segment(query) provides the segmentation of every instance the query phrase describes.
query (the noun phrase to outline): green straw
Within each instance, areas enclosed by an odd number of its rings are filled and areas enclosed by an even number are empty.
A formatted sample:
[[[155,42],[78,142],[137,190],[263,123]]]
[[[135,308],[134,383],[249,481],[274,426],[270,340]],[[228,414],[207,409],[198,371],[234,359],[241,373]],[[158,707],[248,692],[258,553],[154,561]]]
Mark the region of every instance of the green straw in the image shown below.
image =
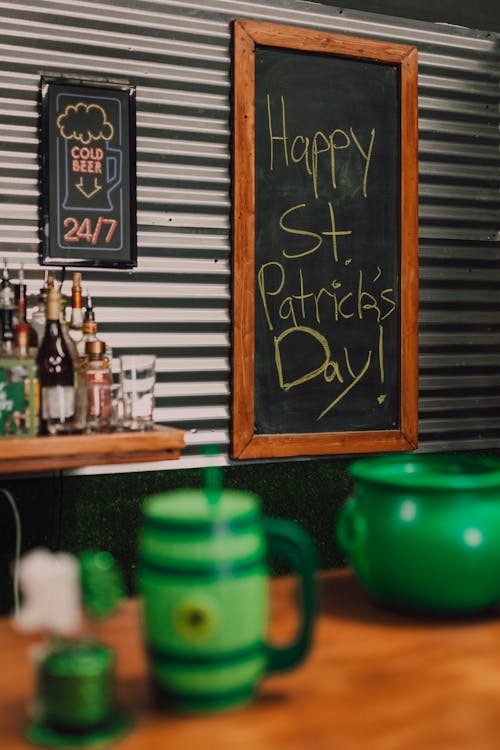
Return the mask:
[[[223,490],[223,474],[221,466],[205,466],[202,471],[203,477],[203,490],[210,506],[215,507],[218,503]],[[218,454],[218,450],[217,446],[209,445],[204,448],[204,454],[208,457]]]

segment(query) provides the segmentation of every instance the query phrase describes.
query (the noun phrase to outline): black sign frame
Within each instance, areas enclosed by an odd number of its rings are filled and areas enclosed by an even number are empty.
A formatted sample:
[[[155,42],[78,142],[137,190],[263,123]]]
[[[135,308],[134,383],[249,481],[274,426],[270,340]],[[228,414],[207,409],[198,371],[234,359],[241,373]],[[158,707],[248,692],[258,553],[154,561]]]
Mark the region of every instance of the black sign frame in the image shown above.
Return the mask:
[[[40,264],[46,266],[132,268],[137,265],[136,168],[136,88],[128,82],[112,83],[84,79],[42,76],[40,85],[41,140],[40,145]]]

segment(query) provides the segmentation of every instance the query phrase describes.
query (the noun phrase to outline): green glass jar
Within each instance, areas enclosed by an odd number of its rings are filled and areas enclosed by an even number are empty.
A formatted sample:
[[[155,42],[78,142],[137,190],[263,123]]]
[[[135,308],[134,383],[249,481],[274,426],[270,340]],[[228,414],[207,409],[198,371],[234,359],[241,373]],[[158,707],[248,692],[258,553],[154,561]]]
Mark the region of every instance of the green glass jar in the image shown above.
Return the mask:
[[[115,656],[113,650],[103,645],[95,643],[82,643],[75,645],[64,645],[51,651],[41,662],[38,669],[38,692],[42,705],[43,720],[48,726],[64,731],[88,731],[104,724],[115,709],[114,701],[115,697]]]
[[[439,613],[464,613],[487,608],[500,601],[500,462],[494,458],[470,454],[461,456],[412,454],[408,455],[392,455],[356,460],[349,469],[355,481],[354,492],[339,513],[336,529],[337,539],[360,580],[373,596],[384,602],[408,609]]]

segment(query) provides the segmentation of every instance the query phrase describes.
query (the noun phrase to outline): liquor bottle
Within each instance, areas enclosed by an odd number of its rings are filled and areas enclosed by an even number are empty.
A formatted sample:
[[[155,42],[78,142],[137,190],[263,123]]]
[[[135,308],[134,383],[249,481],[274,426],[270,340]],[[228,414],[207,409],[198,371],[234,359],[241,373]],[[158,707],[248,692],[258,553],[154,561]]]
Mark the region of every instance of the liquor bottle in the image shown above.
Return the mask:
[[[15,339],[14,358],[12,362],[11,375],[12,382],[22,383],[22,389],[24,393],[24,407],[18,414],[19,431],[21,434],[33,436],[38,434],[39,428],[40,392],[36,362],[32,354],[32,349],[29,345],[29,325],[25,322],[19,322],[15,328]]]
[[[87,394],[87,430],[94,431],[109,431],[111,419],[111,372],[104,358],[105,346],[103,341],[95,339],[86,342],[86,355],[84,364],[82,368],[82,373],[85,379]]]
[[[84,429],[86,420],[86,393],[85,384],[82,379],[80,367],[80,359],[77,348],[77,344],[71,337],[69,328],[69,324],[66,318],[66,312],[68,301],[64,295],[61,295],[60,318],[61,330],[72,359],[73,366],[75,397],[75,414],[73,428],[73,432],[80,432]]]
[[[13,356],[14,350],[14,340],[13,317],[13,308],[0,308],[1,345],[0,349],[2,357],[9,357]]]
[[[77,342],[77,348],[79,355],[81,361],[86,359],[86,343],[89,341],[93,341],[97,340],[97,323],[95,317],[95,313],[93,308],[92,299],[89,293],[87,291],[86,300],[85,313],[84,315],[82,328],[83,334],[82,339]]]
[[[3,261],[4,265],[2,275],[2,279],[0,283],[0,309],[15,309],[15,290],[13,285],[10,280],[6,260],[4,257]]]
[[[39,349],[37,360],[40,385],[41,389],[41,434],[52,434],[72,431],[75,414],[75,403],[74,370],[71,355],[62,333],[60,321],[60,292],[53,288],[48,291],[47,302],[47,319],[45,333]]]
[[[44,276],[43,284],[39,292],[38,299],[38,305],[33,310],[31,318],[31,323],[37,335],[38,341],[38,345],[40,345],[45,333],[46,321],[46,307],[48,291],[48,270],[46,270]]]
[[[75,271],[72,278],[71,311],[69,326],[69,334],[75,343],[79,342],[83,337],[83,313],[82,300],[81,277],[81,273]]]
[[[17,359],[27,359],[30,357],[29,346],[29,327],[27,323],[20,322],[16,325],[15,332],[15,347],[14,354]]]
[[[14,323],[13,318],[15,306],[15,290],[13,285],[10,280],[6,260],[4,257],[3,261],[4,265],[0,285],[0,317],[1,339],[0,351],[2,356],[9,357],[13,355],[14,345]]]
[[[91,296],[87,291],[86,298],[86,304],[83,325],[83,340],[77,344],[80,357],[80,361],[82,362],[86,360],[86,351],[85,349],[87,341],[91,341],[100,340],[97,336],[98,325],[96,319]],[[112,359],[113,353],[111,348],[106,341],[104,343],[105,347],[104,362],[107,367],[111,368],[112,364]]]
[[[79,368],[79,357],[77,347],[75,341],[71,336],[70,327],[66,317],[66,313],[68,302],[67,298],[63,295],[61,295],[60,310],[60,321],[62,334],[70,352],[74,368],[77,372]]]
[[[18,303],[21,292],[20,287],[24,282],[24,273],[23,264],[21,264],[18,274],[18,281],[13,284],[15,297],[13,319],[13,326],[14,331],[19,321],[18,314]]]
[[[36,357],[36,353],[38,348],[38,336],[33,326],[27,322],[26,305],[26,287],[20,272],[20,278],[19,282],[16,286],[16,313],[14,327],[14,333],[16,334],[18,324],[26,324],[28,328],[28,346],[31,356]]]

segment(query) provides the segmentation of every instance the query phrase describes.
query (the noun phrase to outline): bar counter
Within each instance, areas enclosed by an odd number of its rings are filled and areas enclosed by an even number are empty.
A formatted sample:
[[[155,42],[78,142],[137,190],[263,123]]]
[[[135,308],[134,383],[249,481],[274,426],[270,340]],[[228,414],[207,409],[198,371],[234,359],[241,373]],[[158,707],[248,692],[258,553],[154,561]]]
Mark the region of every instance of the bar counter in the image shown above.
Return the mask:
[[[266,679],[254,704],[230,714],[188,718],[153,710],[146,675],[145,658],[139,633],[136,601],[126,601],[119,613],[102,626],[101,638],[118,649],[118,696],[121,706],[133,714],[134,730],[114,746],[119,750],[198,750],[205,746],[225,750],[496,750],[500,745],[500,621],[497,611],[456,619],[416,617],[387,610],[372,601],[350,571],[324,573],[320,577],[320,613],[313,650],[308,660],[298,670]],[[39,639],[18,635],[6,618],[0,624],[0,748],[7,750],[25,750],[30,747],[22,737],[22,728],[33,686],[28,647]],[[276,642],[288,638],[295,626],[293,603],[295,588],[291,578],[273,581],[272,633]]]

